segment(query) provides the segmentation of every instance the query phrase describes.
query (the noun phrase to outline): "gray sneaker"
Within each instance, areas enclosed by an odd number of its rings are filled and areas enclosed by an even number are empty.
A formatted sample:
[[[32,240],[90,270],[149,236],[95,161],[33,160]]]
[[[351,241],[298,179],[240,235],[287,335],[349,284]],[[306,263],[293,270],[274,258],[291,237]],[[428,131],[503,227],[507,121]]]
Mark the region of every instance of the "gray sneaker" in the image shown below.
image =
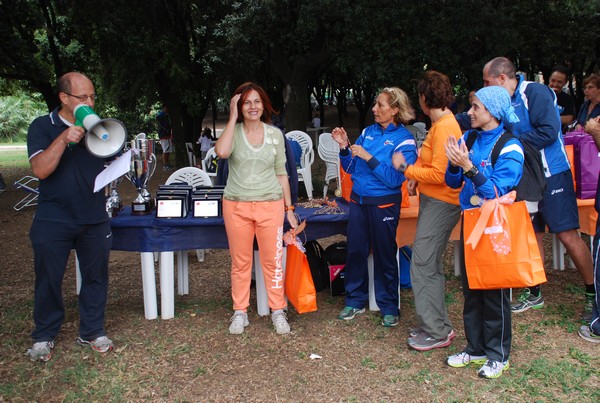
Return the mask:
[[[584,325],[582,326],[581,326],[578,332],[579,336],[585,340],[589,342],[596,343],[600,343],[600,335],[597,335],[591,331],[590,327],[588,325]]]
[[[250,324],[248,319],[247,312],[236,310],[234,314],[230,319],[231,323],[229,329],[230,334],[241,334],[244,332],[244,328]]]
[[[105,353],[113,350],[114,346],[113,342],[106,336],[102,336],[90,341],[85,340],[80,337],[77,339],[77,343],[82,347],[89,346],[95,351],[101,353]]]
[[[453,330],[444,338],[440,339],[436,339],[424,331],[417,335],[408,339],[408,345],[412,348],[418,351],[428,351],[437,348],[442,348],[447,347],[451,344],[454,337],[454,332]]]
[[[276,310],[272,312],[271,319],[272,317],[272,322],[276,330],[277,334],[288,334],[290,331],[290,327],[287,321],[287,317],[285,311],[281,310]]]
[[[517,299],[518,301],[515,305],[511,306],[511,313],[520,313],[526,311],[530,309],[541,309],[544,305],[544,300],[541,293],[536,297],[530,294],[530,290],[526,287]]]
[[[360,309],[351,307],[350,306],[346,306],[338,315],[338,319],[345,320],[350,320],[354,319],[357,314],[362,314],[365,312],[365,308]]]
[[[54,347],[54,341],[44,341],[42,342],[35,342],[32,347],[32,348],[27,350],[25,354],[29,357],[31,361],[37,361],[46,362],[50,360],[52,356],[52,351]]]
[[[586,301],[581,316],[581,320],[589,324],[592,321],[593,317],[592,313],[595,296],[595,294],[587,293],[586,294]]]

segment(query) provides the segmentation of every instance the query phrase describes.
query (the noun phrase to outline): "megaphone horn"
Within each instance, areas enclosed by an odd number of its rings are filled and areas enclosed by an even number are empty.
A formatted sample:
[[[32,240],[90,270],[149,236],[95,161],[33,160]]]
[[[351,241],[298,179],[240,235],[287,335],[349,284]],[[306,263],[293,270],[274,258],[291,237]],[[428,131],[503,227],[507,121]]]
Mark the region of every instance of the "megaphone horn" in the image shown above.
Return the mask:
[[[127,136],[127,132],[125,126],[118,120],[110,118],[102,119],[97,115],[91,107],[85,104],[80,104],[75,107],[74,112],[76,120],[76,125],[83,126],[86,130],[85,144],[89,152],[94,155],[101,158],[107,158],[116,155],[124,146]]]

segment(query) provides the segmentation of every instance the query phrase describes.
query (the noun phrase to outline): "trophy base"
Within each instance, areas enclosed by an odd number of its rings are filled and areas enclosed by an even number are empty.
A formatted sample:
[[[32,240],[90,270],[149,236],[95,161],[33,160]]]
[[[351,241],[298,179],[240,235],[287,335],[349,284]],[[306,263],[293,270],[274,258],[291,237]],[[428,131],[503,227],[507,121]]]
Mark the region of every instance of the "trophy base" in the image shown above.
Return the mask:
[[[151,213],[152,211],[151,204],[148,200],[144,202],[132,202],[132,215],[146,215]]]
[[[118,213],[122,211],[123,210],[123,206],[121,205],[113,207],[112,208],[110,211],[110,216],[114,218],[115,217],[119,214]]]

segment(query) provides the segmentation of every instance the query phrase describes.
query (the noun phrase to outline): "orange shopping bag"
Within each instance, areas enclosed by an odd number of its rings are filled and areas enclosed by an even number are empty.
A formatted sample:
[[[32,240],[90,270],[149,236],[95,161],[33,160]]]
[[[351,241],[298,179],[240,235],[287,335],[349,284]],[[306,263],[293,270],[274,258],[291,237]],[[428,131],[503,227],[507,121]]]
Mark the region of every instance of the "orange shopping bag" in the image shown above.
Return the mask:
[[[353,182],[352,181],[352,175],[344,171],[341,164],[339,165],[341,182],[340,187],[341,187],[342,197],[348,202],[350,202],[350,194],[351,196]]]
[[[465,263],[469,289],[486,289],[519,288],[537,285],[547,281],[543,265],[531,220],[524,201],[514,202],[516,191],[501,197],[486,201],[481,208],[464,210]]]
[[[285,291],[288,299],[299,313],[303,313],[312,312],[317,310],[316,296],[316,292],[309,265],[305,254],[294,244],[288,244],[287,249],[285,283]]]

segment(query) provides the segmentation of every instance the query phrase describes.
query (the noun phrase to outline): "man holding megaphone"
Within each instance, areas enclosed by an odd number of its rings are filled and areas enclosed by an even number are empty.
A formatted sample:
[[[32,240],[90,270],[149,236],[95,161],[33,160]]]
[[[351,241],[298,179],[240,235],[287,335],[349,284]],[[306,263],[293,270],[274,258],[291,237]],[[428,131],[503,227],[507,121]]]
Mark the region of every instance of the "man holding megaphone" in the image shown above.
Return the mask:
[[[80,323],[78,343],[103,353],[113,350],[113,343],[106,335],[104,328],[105,308],[107,299],[109,254],[113,240],[109,219],[106,210],[104,192],[93,192],[95,178],[104,168],[105,158],[91,152],[83,143],[86,128],[75,125],[74,109],[82,104],[92,109],[96,98],[94,86],[91,80],[83,74],[71,71],[58,79],[57,88],[61,105],[49,114],[35,119],[29,128],[27,139],[29,160],[34,174],[39,178],[39,203],[30,231],[30,236],[34,253],[35,281],[34,314],[35,330],[31,333],[35,344],[26,353],[32,361],[47,361],[51,359],[54,342],[64,318],[64,304],[62,294],[62,282],[70,251],[75,248],[79,262],[82,279],[79,300]]]

